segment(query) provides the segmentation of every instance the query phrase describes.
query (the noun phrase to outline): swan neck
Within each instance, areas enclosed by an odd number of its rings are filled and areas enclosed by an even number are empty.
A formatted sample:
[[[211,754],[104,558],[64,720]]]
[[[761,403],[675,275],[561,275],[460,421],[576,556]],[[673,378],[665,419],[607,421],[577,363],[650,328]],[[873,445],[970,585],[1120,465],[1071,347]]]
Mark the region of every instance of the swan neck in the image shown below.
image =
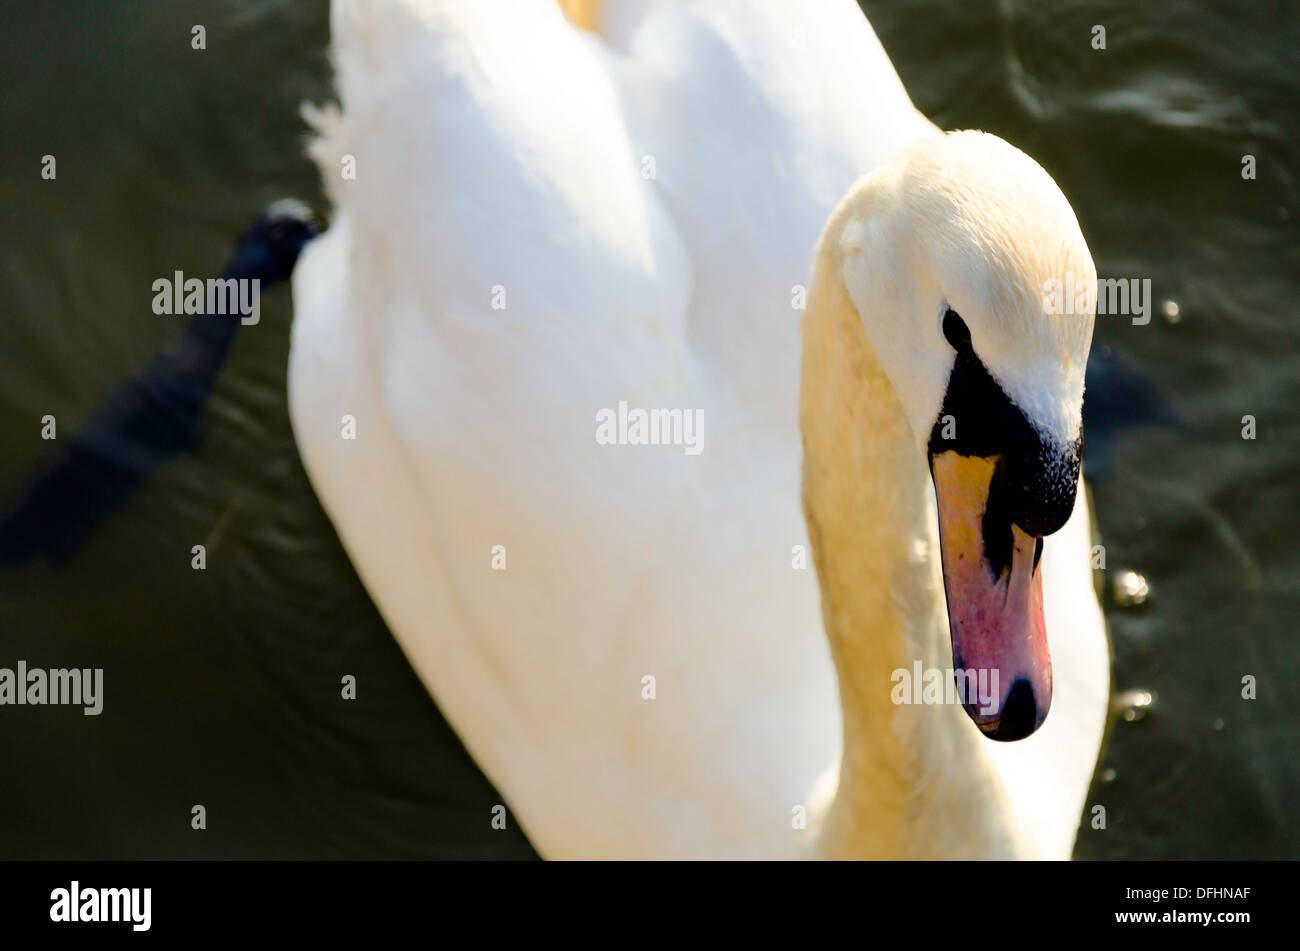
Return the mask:
[[[933,501],[927,469],[898,398],[867,339],[863,323],[844,286],[834,217],[819,249],[805,317],[800,416],[804,445],[804,509],[820,583],[824,623],[836,671],[842,711],[843,740],[839,787],[818,839],[821,854],[836,857],[925,857],[966,851],[937,839],[944,829],[964,829],[974,846],[1001,851],[987,840],[1007,837],[995,819],[1001,786],[961,709],[895,703],[895,671],[951,667]]]

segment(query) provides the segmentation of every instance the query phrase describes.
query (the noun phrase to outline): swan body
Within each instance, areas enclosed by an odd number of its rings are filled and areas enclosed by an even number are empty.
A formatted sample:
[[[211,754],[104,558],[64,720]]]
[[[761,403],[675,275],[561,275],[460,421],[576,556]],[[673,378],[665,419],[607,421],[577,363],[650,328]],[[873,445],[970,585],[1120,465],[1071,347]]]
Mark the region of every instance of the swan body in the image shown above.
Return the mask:
[[[933,495],[911,421],[943,379],[907,389],[842,305],[868,280],[823,247],[811,287],[809,258],[834,211],[902,156],[950,141],[916,111],[866,20],[851,3],[613,1],[573,11],[587,31],[546,2],[335,1],[331,24],[342,113],[320,113],[314,150],[336,210],[330,230],[305,248],[294,275],[295,313],[289,371],[290,413],[308,474],[358,572],[419,676],[544,857],[1069,856],[1100,743],[1109,683],[1105,635],[1089,572],[1090,529],[1084,493],[1042,556],[1043,599],[1056,683],[1051,715],[1033,737],[1007,745],[985,740],[959,708],[890,704],[888,670],[911,663],[949,667]],[[633,407],[700,409],[702,453],[690,455],[679,445],[603,445],[594,437],[598,414],[623,402]],[[843,405],[810,425],[815,406],[835,404],[836,391],[876,423],[847,449]],[[814,531],[822,588],[809,558],[801,486]],[[837,454],[854,456],[839,468],[867,475],[856,488],[831,474]],[[831,240],[842,249],[863,226],[848,216]],[[1069,393],[1042,399],[1069,426]],[[820,455],[801,458],[801,348],[804,432]],[[1033,404],[1032,372],[1013,377]],[[343,156],[353,158],[355,179],[339,175]],[[1013,371],[1015,348],[995,354]]]

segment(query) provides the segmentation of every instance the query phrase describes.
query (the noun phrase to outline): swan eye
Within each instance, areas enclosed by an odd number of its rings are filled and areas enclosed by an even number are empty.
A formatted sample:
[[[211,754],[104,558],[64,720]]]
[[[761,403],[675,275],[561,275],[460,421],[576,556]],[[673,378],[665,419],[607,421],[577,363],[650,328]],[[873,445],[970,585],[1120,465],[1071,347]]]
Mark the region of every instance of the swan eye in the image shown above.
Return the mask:
[[[959,352],[972,348],[969,330],[962,318],[953,310],[949,307],[945,312],[942,325],[943,334],[952,347]]]

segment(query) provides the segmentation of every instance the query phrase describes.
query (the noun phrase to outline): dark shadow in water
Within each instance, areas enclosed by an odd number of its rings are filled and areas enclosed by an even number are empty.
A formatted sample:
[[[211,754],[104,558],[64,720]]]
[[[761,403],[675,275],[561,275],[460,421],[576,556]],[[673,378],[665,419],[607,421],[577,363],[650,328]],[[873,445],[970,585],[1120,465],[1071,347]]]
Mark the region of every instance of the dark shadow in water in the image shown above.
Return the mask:
[[[1147,426],[1182,429],[1182,421],[1174,408],[1164,397],[1151,380],[1125,361],[1106,344],[1096,344],[1090,353],[1087,366],[1083,412],[1085,474],[1091,482],[1104,482],[1112,472],[1119,438],[1126,430]]]
[[[21,566],[42,555],[58,567],[70,562],[105,522],[128,501],[166,460],[197,448],[200,437],[199,418],[242,322],[239,314],[194,314],[181,334],[142,371],[106,398],[66,445],[59,443],[41,460],[23,490],[0,518],[0,565]],[[318,232],[306,207],[295,201],[282,201],[274,204],[240,237],[220,276],[224,279],[258,280],[262,290],[288,278],[303,247]]]

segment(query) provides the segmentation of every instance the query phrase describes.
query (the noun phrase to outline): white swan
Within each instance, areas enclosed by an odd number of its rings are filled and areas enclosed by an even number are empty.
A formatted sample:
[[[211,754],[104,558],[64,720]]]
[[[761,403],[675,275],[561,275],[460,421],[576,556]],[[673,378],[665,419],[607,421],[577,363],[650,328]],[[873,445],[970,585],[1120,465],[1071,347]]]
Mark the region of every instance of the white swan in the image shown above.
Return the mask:
[[[1032,575],[1019,528],[1001,587],[958,563],[983,554],[976,528],[990,479],[973,438],[999,439],[1012,412],[1046,452],[1012,507],[1055,529],[1074,494],[1067,452],[1077,433],[1091,318],[1042,316],[1041,282],[1067,269],[1092,279],[1094,269],[1070,208],[1046,173],[1022,153],[982,133],[941,134],[915,110],[874,34],[851,0],[568,3],[569,11],[534,0],[336,0],[331,21],[342,114],[321,114],[314,151],[336,210],[330,231],[307,247],[295,272],[290,388],[292,422],[310,477],[360,575],[420,677],[543,856],[1069,856],[1102,736],[1110,675],[1104,628],[1090,578],[1088,509],[1081,491],[1066,526],[1048,539],[1040,570],[1052,667],[1027,672],[1040,715],[1048,676],[1055,678],[1051,715],[1033,736],[1012,744],[986,740],[959,706],[894,704],[892,670],[953,666],[928,454],[943,485],[958,639],[973,656],[1032,667]],[[619,405],[703,410],[702,453],[688,456],[681,446],[600,445],[594,437],[598,412]],[[802,481],[821,580],[796,566],[808,537],[800,507]],[[959,452],[927,445],[941,415],[955,415]],[[800,308],[811,252],[824,228],[806,311],[800,396]],[[960,360],[966,404],[944,404]],[[966,357],[943,337],[946,304],[963,318],[947,327]],[[355,439],[341,438],[343,416],[355,419]],[[800,416],[808,455],[801,481]]]

